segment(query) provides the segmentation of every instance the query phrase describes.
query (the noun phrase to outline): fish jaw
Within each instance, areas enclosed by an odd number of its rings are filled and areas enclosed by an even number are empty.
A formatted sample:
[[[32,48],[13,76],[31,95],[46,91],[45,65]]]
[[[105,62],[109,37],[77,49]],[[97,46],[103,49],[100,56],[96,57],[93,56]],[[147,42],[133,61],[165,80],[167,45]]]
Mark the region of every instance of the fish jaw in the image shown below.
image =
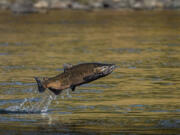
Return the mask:
[[[114,64],[104,64],[97,66],[95,69],[95,73],[98,74],[99,74],[100,78],[102,75],[102,77],[107,75],[113,72],[113,71],[116,67],[116,65]]]

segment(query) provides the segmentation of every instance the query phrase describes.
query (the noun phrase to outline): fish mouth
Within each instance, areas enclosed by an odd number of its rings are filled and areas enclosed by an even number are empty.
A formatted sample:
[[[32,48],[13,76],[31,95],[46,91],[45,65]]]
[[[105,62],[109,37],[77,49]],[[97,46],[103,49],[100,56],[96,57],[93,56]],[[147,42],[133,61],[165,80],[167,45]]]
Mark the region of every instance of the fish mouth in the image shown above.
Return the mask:
[[[109,64],[105,66],[103,66],[101,70],[104,75],[107,75],[113,72],[113,71],[117,66],[114,64]]]
[[[115,64],[111,64],[108,69],[110,73],[117,67]]]

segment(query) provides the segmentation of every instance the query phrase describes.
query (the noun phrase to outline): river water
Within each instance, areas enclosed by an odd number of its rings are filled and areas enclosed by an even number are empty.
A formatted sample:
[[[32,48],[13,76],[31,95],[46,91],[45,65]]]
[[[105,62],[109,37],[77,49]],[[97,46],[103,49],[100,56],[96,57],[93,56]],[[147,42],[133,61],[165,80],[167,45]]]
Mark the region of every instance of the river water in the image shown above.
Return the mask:
[[[111,10],[89,11],[79,11],[61,10],[59,11],[52,11],[46,14],[15,15],[5,11],[0,11],[0,134],[24,134],[29,135],[50,134],[54,135],[61,134],[105,134],[120,135],[131,134],[135,135],[144,134],[170,134],[178,135],[180,132],[180,11],[115,11]],[[115,63],[118,67],[111,75],[80,87],[77,87],[76,91],[69,94],[65,92],[56,97],[49,91],[39,94],[34,80],[34,76],[46,77],[51,77],[63,72],[63,63],[79,64],[77,63],[92,62]]]

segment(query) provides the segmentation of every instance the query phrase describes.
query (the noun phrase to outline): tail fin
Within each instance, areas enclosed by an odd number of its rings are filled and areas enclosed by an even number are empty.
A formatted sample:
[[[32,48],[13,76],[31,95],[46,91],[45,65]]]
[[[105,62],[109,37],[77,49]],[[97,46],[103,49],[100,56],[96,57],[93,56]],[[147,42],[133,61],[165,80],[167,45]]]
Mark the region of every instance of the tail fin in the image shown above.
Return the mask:
[[[38,87],[38,89],[40,93],[44,92],[46,88],[44,87],[43,86],[41,81],[38,77],[34,77],[35,81],[36,80]]]

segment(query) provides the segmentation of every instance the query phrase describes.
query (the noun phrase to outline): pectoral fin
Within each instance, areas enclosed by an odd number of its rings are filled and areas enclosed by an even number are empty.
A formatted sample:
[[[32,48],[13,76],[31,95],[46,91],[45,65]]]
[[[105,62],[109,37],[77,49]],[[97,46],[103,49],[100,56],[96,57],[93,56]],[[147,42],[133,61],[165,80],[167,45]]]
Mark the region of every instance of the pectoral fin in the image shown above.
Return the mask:
[[[96,75],[92,75],[82,78],[87,82],[88,82],[98,79],[98,76]]]

